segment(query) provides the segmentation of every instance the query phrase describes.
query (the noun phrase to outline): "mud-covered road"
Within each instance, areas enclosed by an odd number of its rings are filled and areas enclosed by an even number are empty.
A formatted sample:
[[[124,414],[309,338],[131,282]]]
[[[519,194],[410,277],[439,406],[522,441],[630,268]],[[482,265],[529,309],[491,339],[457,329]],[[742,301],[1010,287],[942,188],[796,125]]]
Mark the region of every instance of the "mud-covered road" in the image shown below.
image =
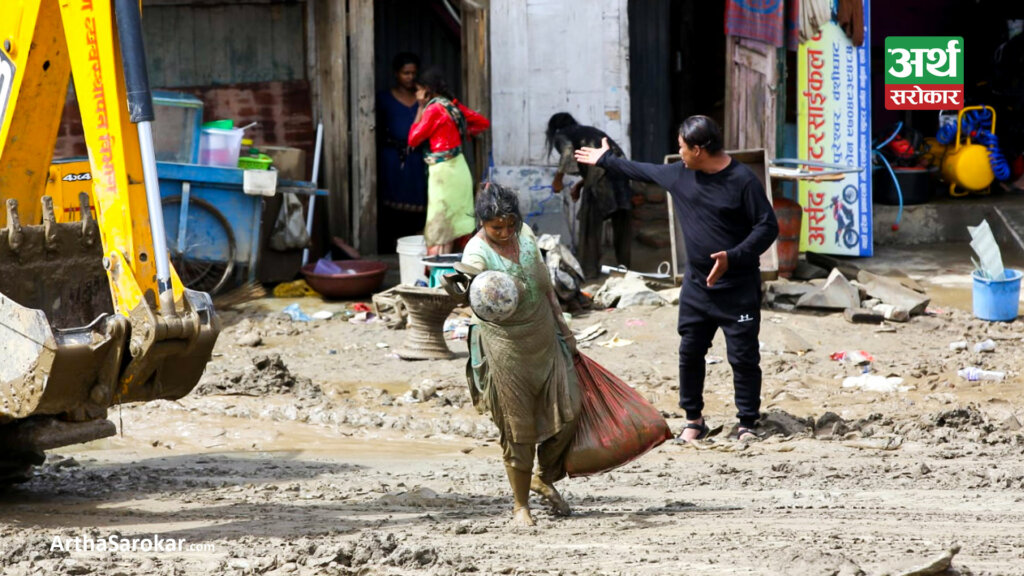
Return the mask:
[[[932,314],[883,328],[847,324],[840,315],[765,312],[762,327],[766,439],[746,445],[721,435],[698,446],[665,444],[636,462],[608,474],[559,483],[575,513],[566,519],[553,516],[535,499],[536,528],[510,527],[511,499],[492,423],[470,405],[464,379],[465,343],[452,341],[457,360],[407,362],[394,357],[404,332],[350,323],[341,315],[308,324],[290,321],[277,312],[293,301],[267,299],[224,314],[225,327],[208,371],[197,391],[178,402],[159,402],[111,410],[120,436],[56,451],[32,480],[1,494],[0,565],[4,574],[828,574],[907,574],[954,554],[951,574],[1024,574],[1024,322],[991,325],[949,306],[933,305]],[[593,312],[573,319],[576,330],[600,323],[613,335],[633,341],[629,346],[583,350],[655,402],[678,432],[675,307]],[[834,351],[863,350],[875,356],[871,374],[904,378],[893,392],[843,388],[843,381],[863,369],[829,359]],[[707,419],[727,432],[734,422],[730,370],[724,361],[709,367]],[[968,364],[1008,371],[1001,382],[965,382],[955,372]],[[346,304],[297,299],[304,311],[342,311]],[[991,337],[995,351],[975,354],[969,347]],[[720,335],[709,355],[726,358]],[[968,351],[950,350],[953,341],[968,341]]]

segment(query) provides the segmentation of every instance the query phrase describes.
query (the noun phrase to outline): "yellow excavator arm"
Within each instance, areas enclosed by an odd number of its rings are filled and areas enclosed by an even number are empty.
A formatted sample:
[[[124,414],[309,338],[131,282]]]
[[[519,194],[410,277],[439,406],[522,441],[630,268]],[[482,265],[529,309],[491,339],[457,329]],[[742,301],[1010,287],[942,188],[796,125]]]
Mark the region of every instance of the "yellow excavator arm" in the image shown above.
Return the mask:
[[[209,295],[184,289],[168,261],[150,127],[153,118],[137,0],[1,0],[0,5],[0,225],[0,369],[0,478],[4,477],[4,461],[17,462],[19,456],[112,433],[112,425],[104,419],[109,406],[121,402],[179,398],[192,390],[208,362],[219,328]],[[91,167],[95,216],[93,220],[84,196],[81,222],[57,223],[51,198],[43,195],[69,82],[72,76]]]

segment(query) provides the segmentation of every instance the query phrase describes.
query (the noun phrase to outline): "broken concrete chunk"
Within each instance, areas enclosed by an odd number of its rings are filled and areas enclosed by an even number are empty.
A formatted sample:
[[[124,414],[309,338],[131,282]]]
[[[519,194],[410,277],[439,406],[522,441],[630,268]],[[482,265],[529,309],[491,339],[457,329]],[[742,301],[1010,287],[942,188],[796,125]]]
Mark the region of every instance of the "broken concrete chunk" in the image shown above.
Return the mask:
[[[678,305],[679,302],[680,290],[679,288],[671,288],[657,291],[658,294],[671,305]]]
[[[960,545],[955,545],[939,556],[929,561],[921,562],[920,561],[911,566],[894,570],[884,572],[884,574],[892,576],[927,576],[943,574],[947,572],[951,566],[953,558],[960,550]]]
[[[870,296],[879,299],[884,303],[908,310],[910,315],[916,315],[923,314],[930,301],[929,297],[904,287],[898,280],[879,276],[866,271],[861,271],[858,275],[858,281],[865,286]]]
[[[830,269],[815,265],[803,260],[799,260],[791,278],[798,280],[809,280],[819,278],[827,278]]]
[[[881,324],[885,319],[884,315],[875,311],[863,308],[847,308],[844,312],[844,317],[848,322],[856,324]]]
[[[641,276],[633,273],[627,273],[625,277],[610,277],[594,296],[594,304],[601,308],[625,308],[630,306],[641,305],[661,306],[667,303],[660,295],[649,288]]]
[[[858,308],[860,304],[860,297],[858,289],[852,285],[838,269],[833,269],[824,285],[820,288],[807,293],[798,300],[797,307],[806,308],[816,308],[838,310],[844,310],[848,308]]]
[[[874,312],[882,315],[884,319],[896,322],[907,322],[910,318],[910,314],[908,310],[901,307],[890,304],[880,304],[873,307]]]
[[[850,261],[823,254],[807,252],[806,257],[808,263],[830,270],[838,268],[847,278],[857,278],[860,271],[860,268]]]
[[[793,282],[783,279],[766,282],[766,292],[778,296],[792,296],[799,297],[815,289],[814,286],[800,282]]]

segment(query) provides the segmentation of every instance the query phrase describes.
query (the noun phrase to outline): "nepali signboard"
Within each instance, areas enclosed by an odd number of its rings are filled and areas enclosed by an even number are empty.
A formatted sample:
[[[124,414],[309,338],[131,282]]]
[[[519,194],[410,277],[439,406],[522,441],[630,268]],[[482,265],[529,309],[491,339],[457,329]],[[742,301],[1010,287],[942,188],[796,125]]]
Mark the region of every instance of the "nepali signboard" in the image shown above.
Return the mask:
[[[958,110],[964,108],[963,37],[886,37],[885,42],[885,107],[889,110]]]
[[[860,168],[858,172],[847,173],[841,180],[819,182],[804,180],[798,181],[799,199],[803,213],[800,244],[800,251],[853,256],[871,256],[873,252],[870,131],[869,26],[865,31],[863,46],[855,47],[839,26],[833,22],[823,26],[818,34],[800,45],[798,56],[798,155],[800,159]],[[864,0],[864,23],[869,22],[869,1]]]

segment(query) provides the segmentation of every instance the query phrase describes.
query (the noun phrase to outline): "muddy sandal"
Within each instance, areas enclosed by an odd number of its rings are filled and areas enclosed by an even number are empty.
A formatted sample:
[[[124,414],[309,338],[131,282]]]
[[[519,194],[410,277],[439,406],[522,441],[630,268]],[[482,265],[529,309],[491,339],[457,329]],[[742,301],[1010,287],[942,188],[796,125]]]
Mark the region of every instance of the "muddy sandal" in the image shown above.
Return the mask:
[[[738,441],[747,442],[757,441],[761,439],[761,437],[754,429],[743,426],[738,426],[736,433],[736,438]]]
[[[687,442],[699,440],[703,440],[709,437],[711,433],[711,429],[704,420],[699,424],[697,424],[688,422],[675,439],[679,442]],[[699,431],[696,437],[692,439],[687,439],[683,438],[683,434],[687,429]]]

